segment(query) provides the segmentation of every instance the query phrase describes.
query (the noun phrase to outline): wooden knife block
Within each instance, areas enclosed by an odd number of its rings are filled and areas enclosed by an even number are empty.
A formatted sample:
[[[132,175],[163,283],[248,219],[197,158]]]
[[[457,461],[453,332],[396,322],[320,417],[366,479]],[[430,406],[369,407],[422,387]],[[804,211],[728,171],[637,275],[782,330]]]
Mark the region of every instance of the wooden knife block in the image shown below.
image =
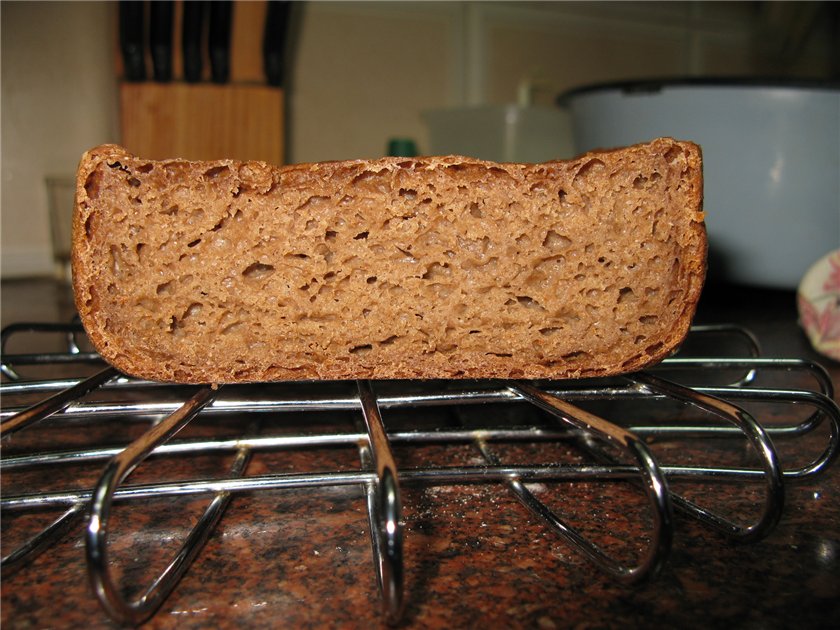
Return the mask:
[[[284,95],[282,89],[257,84],[167,83],[125,83],[120,86],[121,133],[123,145],[134,154],[152,159],[181,158],[200,160],[231,158],[242,160],[260,160],[279,165],[284,163]]]

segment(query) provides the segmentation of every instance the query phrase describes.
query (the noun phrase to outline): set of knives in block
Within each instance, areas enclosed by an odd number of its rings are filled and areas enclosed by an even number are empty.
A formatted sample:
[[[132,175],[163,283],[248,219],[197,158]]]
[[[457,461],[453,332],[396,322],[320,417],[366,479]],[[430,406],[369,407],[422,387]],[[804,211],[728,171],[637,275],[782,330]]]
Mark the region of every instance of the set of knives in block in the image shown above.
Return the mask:
[[[152,79],[159,82],[171,81],[175,72],[173,65],[175,2],[171,0],[157,0],[145,1],[121,0],[119,8],[119,33],[125,80],[137,82],[148,80],[147,49],[150,54]],[[211,81],[224,84],[230,80],[231,66],[231,39],[237,4],[230,0],[207,1],[203,0],[184,0],[181,4],[181,43],[184,81],[194,83],[203,81],[205,63],[209,63]],[[291,1],[267,0],[266,18],[263,33],[263,68],[267,84],[280,87],[284,80],[284,61],[287,35],[290,18]]]

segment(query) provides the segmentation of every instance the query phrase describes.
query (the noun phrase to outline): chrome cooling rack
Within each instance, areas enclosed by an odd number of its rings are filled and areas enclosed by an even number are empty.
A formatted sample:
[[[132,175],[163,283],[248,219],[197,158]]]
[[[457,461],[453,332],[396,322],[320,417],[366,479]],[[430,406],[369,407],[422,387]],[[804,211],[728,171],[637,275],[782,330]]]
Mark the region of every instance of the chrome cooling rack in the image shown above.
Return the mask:
[[[1,497],[3,513],[64,510],[61,516],[1,560],[4,575],[19,570],[66,535],[83,528],[88,576],[99,602],[115,621],[136,625],[151,617],[173,590],[218,524],[234,495],[299,488],[352,487],[361,490],[369,520],[374,569],[387,622],[398,622],[404,607],[404,571],[401,485],[435,486],[491,483],[510,492],[540,521],[605,572],[626,583],[652,578],[667,560],[672,543],[674,511],[678,511],[736,541],[757,541],[781,519],[786,483],[818,475],[835,459],[840,439],[840,416],[829,375],[819,365],[801,360],[760,358],[757,342],[749,332],[732,326],[694,327],[686,346],[736,348],[738,356],[723,358],[677,355],[654,369],[614,379],[536,383],[523,381],[300,383],[187,388],[129,379],[103,364],[96,354],[87,350],[78,324],[15,324],[2,331],[2,469],[4,480],[15,473],[99,461],[104,467],[94,488],[31,489]],[[209,504],[171,563],[137,599],[127,600],[109,562],[109,518],[113,502],[195,495],[208,497]],[[650,513],[646,547],[637,561],[627,564],[587,537],[539,498],[529,486],[535,483],[593,481],[631,482],[641,491]],[[150,428],[129,444],[93,444],[69,450],[53,447],[14,448],[21,432],[35,425],[40,431],[107,423],[148,423]],[[757,484],[763,489],[755,518],[745,526],[673,490],[674,481]],[[315,447],[357,449],[357,468],[247,475],[249,461],[253,454]],[[219,477],[122,484],[146,457],[190,457],[208,453],[226,453],[234,456],[229,472]],[[668,438],[715,444],[727,439],[747,446],[749,465],[660,463],[655,444]],[[482,458],[481,464],[399,468],[392,449],[430,445],[474,445]],[[504,444],[562,442],[574,444],[585,463],[509,464],[500,453]],[[271,434],[271,419],[312,412],[340,413],[356,419],[348,428],[319,433],[292,421],[293,430]],[[196,418],[234,417],[244,433],[236,437],[171,439]],[[60,352],[8,353],[9,340],[22,334],[61,335],[67,340]],[[522,421],[481,412],[481,421],[436,421],[444,410],[515,408],[529,410]],[[33,380],[20,374],[31,368],[77,366],[98,366],[92,376]],[[782,442],[815,438],[818,445],[805,461],[783,467],[777,449]],[[406,409],[419,410],[432,420],[428,428],[396,428],[382,418]],[[626,420],[625,409],[638,404],[652,405],[643,420]],[[759,414],[773,408],[772,421]],[[766,378],[783,384],[761,385]]]

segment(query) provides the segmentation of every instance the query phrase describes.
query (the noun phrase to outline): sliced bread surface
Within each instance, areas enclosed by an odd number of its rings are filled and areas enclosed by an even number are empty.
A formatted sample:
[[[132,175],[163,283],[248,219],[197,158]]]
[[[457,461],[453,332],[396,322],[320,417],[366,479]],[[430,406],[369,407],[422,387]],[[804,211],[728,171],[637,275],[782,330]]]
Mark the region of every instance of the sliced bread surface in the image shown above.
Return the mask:
[[[459,156],[375,159],[275,167],[259,162],[146,160],[110,144],[85,153],[78,171],[73,240],[73,279],[77,308],[91,341],[104,358],[125,373],[143,378],[188,383],[220,383],[312,379],[569,378],[611,375],[633,371],[661,360],[680,344],[688,330],[704,281],[707,245],[703,220],[701,151],[695,144],[665,138],[632,147],[589,153],[573,160],[531,164],[492,163]]]

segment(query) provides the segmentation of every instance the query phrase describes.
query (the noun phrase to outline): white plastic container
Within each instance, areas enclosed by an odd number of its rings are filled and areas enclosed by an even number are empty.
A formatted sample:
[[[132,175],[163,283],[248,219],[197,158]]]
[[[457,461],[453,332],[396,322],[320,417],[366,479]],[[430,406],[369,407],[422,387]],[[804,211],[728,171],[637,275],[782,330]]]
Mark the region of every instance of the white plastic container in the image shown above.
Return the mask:
[[[664,135],[699,143],[704,156],[705,201],[710,247],[710,274],[737,283],[785,289],[794,289],[810,265],[817,257],[840,246],[840,88],[816,85],[796,84],[768,85],[696,80],[676,82],[612,84],[571,91],[560,98],[571,114],[576,150],[582,152],[596,148],[629,145]]]
[[[572,157],[573,152],[570,123],[568,113],[556,108],[533,106],[524,107],[516,105],[488,105],[483,106],[427,111],[421,114],[429,129],[429,153],[433,155],[453,154],[500,162],[539,162]]]

